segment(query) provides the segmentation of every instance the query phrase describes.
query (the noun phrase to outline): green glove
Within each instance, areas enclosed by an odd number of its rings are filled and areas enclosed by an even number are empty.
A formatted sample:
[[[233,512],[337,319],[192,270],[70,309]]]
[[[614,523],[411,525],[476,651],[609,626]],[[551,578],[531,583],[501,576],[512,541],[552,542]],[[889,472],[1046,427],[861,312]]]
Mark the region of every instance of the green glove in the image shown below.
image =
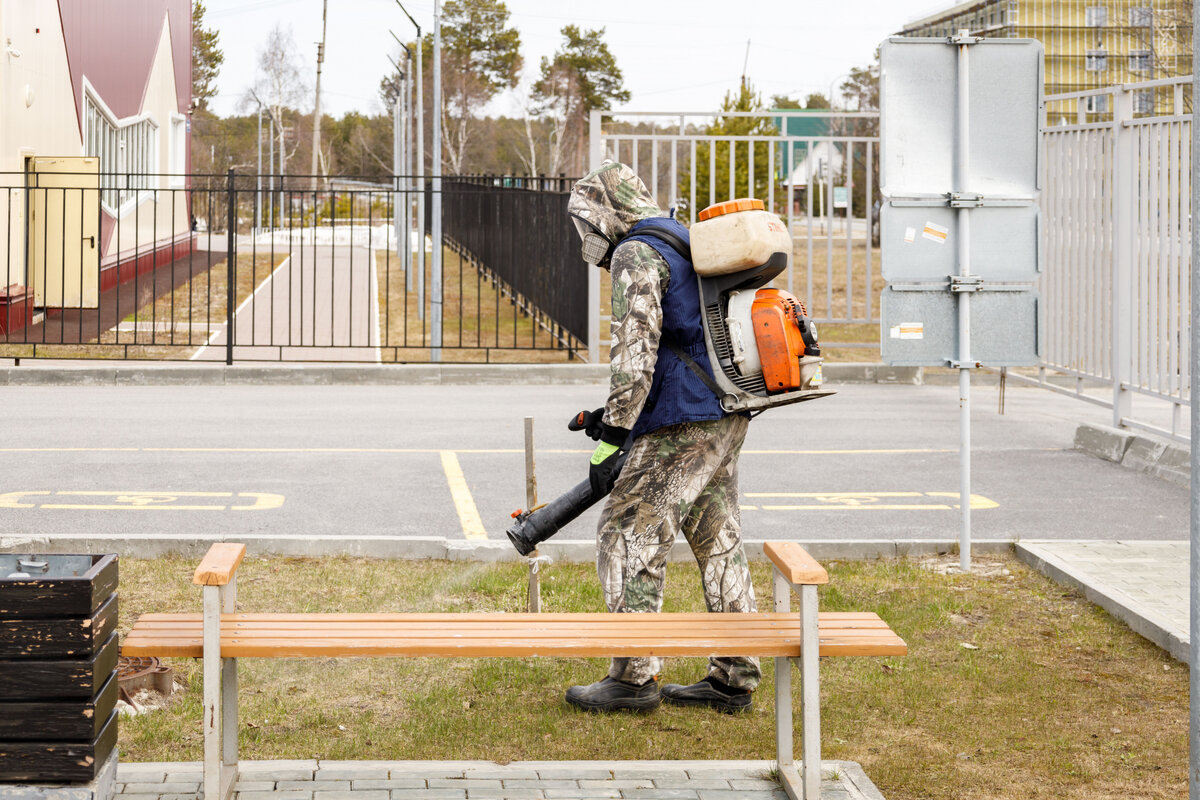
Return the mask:
[[[611,491],[614,478],[613,474],[621,449],[616,445],[601,440],[590,459],[589,480],[594,498],[600,498],[606,495]]]

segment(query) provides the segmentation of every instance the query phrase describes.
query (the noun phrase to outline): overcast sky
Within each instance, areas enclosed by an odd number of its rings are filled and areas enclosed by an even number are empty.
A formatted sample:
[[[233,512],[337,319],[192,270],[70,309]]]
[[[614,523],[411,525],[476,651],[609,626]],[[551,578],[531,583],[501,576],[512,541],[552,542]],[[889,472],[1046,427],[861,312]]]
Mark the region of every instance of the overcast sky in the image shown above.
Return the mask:
[[[813,91],[828,94],[852,67],[869,64],[876,46],[908,21],[953,5],[953,0],[843,0],[839,2],[779,0],[506,0],[511,24],[520,31],[525,83],[536,77],[541,56],[551,56],[562,40],[560,29],[571,22],[588,29],[601,27],[633,97],[624,109],[644,111],[707,111],[717,107],[726,92],[737,87],[743,69],[765,100],[777,93],[802,99]],[[415,29],[393,0],[330,0],[326,60],[322,81],[322,110],[337,117],[352,109],[371,114],[382,111],[377,92],[380,79],[391,68],[386,57],[400,51],[388,29],[407,41],[415,37]],[[320,38],[322,0],[205,0],[207,26],[218,30],[225,59],[218,82],[219,94],[212,105],[219,114],[237,113],[239,100],[254,78],[256,56],[271,28],[280,23],[291,28],[313,83],[317,42]],[[401,0],[424,31],[433,27],[434,0]],[[488,113],[520,116],[518,103],[507,93],[490,104]]]

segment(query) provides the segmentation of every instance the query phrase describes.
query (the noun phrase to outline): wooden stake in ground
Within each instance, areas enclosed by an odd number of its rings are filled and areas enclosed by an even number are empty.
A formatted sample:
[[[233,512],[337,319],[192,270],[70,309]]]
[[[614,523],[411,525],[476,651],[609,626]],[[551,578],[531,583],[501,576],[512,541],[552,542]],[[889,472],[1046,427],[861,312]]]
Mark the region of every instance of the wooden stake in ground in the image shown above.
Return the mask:
[[[526,491],[526,508],[532,510],[537,506],[537,485],[535,467],[533,431],[533,417],[526,417],[524,421],[525,443]],[[539,552],[536,547],[529,557],[528,604],[529,613],[540,613],[540,601]]]

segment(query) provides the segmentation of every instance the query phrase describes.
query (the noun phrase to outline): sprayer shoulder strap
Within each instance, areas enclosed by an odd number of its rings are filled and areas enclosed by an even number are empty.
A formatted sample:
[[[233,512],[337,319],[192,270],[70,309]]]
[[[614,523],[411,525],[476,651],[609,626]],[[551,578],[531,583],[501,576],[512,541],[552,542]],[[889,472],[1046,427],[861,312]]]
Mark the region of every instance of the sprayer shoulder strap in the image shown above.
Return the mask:
[[[690,246],[678,235],[670,231],[659,228],[647,227],[637,231],[632,235],[635,237],[646,237],[655,238],[665,243],[690,262],[691,262],[691,255]]]
[[[721,389],[714,379],[668,334],[664,332],[661,337],[661,343],[667,346],[709,389],[720,401],[727,393]]]

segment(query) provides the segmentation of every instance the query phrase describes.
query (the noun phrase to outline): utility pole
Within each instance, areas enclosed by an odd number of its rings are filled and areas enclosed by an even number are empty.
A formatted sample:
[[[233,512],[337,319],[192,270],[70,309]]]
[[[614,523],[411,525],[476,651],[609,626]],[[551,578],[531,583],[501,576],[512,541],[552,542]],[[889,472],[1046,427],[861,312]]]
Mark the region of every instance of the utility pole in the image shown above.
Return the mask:
[[[741,79],[741,87],[744,91],[746,87],[746,77],[748,65],[748,61],[751,43],[749,38],[747,42],[742,74]]]
[[[262,181],[262,106],[259,102],[257,117],[257,190],[255,196],[255,228],[262,228],[262,192],[263,190]]]
[[[422,65],[423,59],[421,29],[399,0],[395,1],[416,28],[416,140],[416,175],[419,192],[416,197],[417,201],[417,237],[419,254],[418,265],[418,319],[424,321],[425,292],[424,283],[426,256],[426,249],[424,245],[425,229],[425,206],[424,197],[425,187],[423,103],[423,84]],[[412,263],[410,254],[406,271],[411,276]],[[407,285],[411,288],[411,277]]]
[[[431,362],[441,361],[442,333],[442,180],[442,118],[441,58],[442,54],[441,31],[441,0],[435,0],[434,11],[434,45],[433,66],[434,72],[433,85],[434,97],[433,112],[432,201],[432,221],[431,236],[433,249],[431,299]]]
[[[326,31],[328,0],[323,0],[323,7],[322,38],[318,47],[315,94],[313,143],[312,152],[312,186],[315,191],[318,187],[319,156],[321,137],[321,105],[320,86],[326,39]]]

